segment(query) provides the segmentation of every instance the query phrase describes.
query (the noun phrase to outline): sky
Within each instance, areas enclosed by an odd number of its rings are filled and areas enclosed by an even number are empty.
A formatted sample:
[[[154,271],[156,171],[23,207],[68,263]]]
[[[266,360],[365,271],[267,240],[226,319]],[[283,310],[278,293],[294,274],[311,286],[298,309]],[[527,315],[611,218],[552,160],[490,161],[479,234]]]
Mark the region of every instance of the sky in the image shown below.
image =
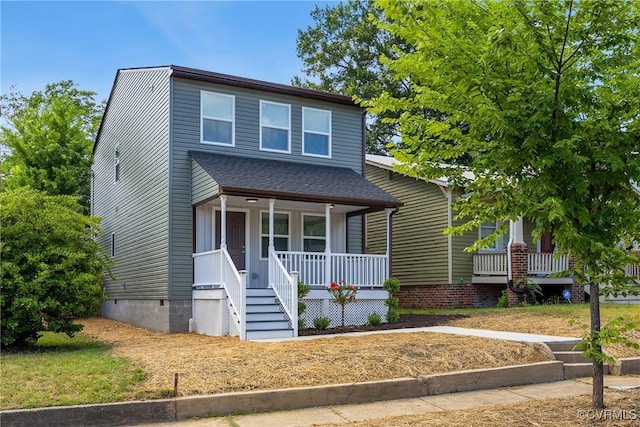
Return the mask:
[[[297,29],[305,29],[314,23],[309,13],[318,5],[335,4],[327,1],[102,1],[22,1],[0,0],[0,85],[2,94],[8,93],[13,86],[24,95],[44,89],[46,84],[64,80],[73,80],[80,89],[97,92],[96,101],[107,99],[118,69],[173,64],[279,83],[289,84],[293,76],[301,74],[302,64],[296,55]]]

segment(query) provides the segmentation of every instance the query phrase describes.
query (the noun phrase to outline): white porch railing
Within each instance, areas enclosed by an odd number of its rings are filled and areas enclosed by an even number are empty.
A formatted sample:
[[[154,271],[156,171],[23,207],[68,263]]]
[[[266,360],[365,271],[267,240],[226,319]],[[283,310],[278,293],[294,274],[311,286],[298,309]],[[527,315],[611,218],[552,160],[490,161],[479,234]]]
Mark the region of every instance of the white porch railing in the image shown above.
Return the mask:
[[[298,335],[298,294],[297,290],[298,274],[294,270],[290,275],[274,251],[270,249],[269,256],[269,287],[273,289],[291,323],[294,338]]]
[[[568,256],[565,254],[560,255],[556,258],[555,254],[551,253],[528,253],[528,275],[549,275],[568,270],[569,267]]]
[[[239,336],[241,340],[246,340],[246,317],[245,313],[246,309],[246,272],[240,273],[236,268],[226,248],[206,252],[193,254],[194,262],[194,286],[213,285],[221,285],[225,290],[228,298],[237,318],[239,327]]]
[[[330,277],[326,277],[326,261],[327,257],[325,253],[303,252],[286,252],[282,251],[276,253],[286,271],[299,271],[299,280],[313,286],[327,285],[333,280],[339,281],[344,279],[348,283],[355,286],[380,287],[388,277],[388,264],[386,255],[375,255],[336,253],[330,254]]]
[[[476,275],[503,276],[507,276],[507,258],[506,253],[479,253],[473,255],[473,274]]]
[[[625,269],[625,275],[628,276],[632,277],[636,277],[636,280],[640,282],[640,264],[628,264]]]

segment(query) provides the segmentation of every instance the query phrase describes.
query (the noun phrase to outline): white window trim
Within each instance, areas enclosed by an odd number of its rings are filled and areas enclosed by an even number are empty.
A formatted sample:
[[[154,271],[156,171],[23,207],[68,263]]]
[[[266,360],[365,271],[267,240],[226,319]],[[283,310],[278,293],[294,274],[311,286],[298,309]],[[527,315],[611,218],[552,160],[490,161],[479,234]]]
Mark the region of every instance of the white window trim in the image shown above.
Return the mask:
[[[114,183],[120,182],[121,178],[121,174],[120,157],[121,155],[120,148],[119,144],[114,147],[114,167],[113,171],[114,175]]]
[[[277,214],[283,214],[287,215],[288,221],[288,235],[276,234],[274,229],[274,239],[278,237],[278,238],[287,237],[287,251],[291,251],[291,235],[292,233],[291,224],[292,226],[291,219],[292,216],[290,212],[284,211],[274,211],[274,215]],[[269,231],[265,235],[262,231],[262,215],[265,214],[269,215],[269,210],[260,210],[259,223],[260,236],[259,243],[259,248],[260,260],[268,260],[268,255],[266,258],[262,256],[262,241],[265,236],[268,240],[269,235]]]
[[[260,150],[263,151],[291,154],[291,105],[277,102],[260,100],[259,123],[259,132]],[[263,117],[263,105],[266,104],[278,105],[287,107],[288,111],[288,127],[270,126],[265,126],[262,121]],[[265,127],[275,129],[287,130],[287,149],[283,150],[271,148],[267,148],[263,147],[262,128]]]
[[[235,96],[211,91],[201,90],[200,93],[200,141],[202,144],[215,145],[227,147],[235,147]],[[205,116],[204,112],[203,93],[230,98],[231,98],[232,108],[231,120],[224,118],[209,116]],[[204,119],[217,120],[231,123],[232,130],[231,137],[231,144],[229,144],[222,142],[209,141],[204,139]]]
[[[301,224],[301,248],[304,252],[304,242],[306,239],[313,240],[323,240],[325,243],[325,251],[326,249],[326,236],[322,237],[316,236],[306,236],[304,230],[304,223],[305,217],[316,217],[323,218],[325,223],[326,228],[326,216],[322,214],[312,213],[302,213]]]
[[[110,256],[111,258],[115,258],[115,232],[112,232],[111,234],[110,247]]]
[[[493,253],[502,252],[504,247],[508,244],[508,234],[504,234],[496,237],[496,241],[493,247],[482,248],[477,251],[480,253]],[[502,221],[495,221],[495,227],[496,231],[502,224]],[[478,228],[478,239],[482,238],[481,228],[482,224]],[[507,239],[505,242],[505,238]]]
[[[305,156],[325,158],[332,158],[332,114],[331,110],[325,110],[308,107],[302,107],[302,154]],[[309,131],[305,130],[305,110],[312,110],[316,111],[325,112],[329,114],[329,131],[328,133],[313,131]],[[328,136],[328,154],[324,155],[312,153],[306,153],[305,148],[305,133]]]

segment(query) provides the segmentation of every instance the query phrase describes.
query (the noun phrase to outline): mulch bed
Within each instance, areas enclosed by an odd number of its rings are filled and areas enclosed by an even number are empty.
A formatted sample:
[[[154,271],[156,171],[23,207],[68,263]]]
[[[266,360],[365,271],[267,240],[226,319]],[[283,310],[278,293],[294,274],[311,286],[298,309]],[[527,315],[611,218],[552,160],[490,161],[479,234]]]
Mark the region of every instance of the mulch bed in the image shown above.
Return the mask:
[[[414,328],[434,326],[452,325],[455,321],[469,317],[464,315],[440,315],[418,314],[401,314],[398,321],[391,323],[384,323],[374,326],[369,325],[336,327],[322,330],[311,328],[299,331],[299,336],[340,334],[350,332],[359,332],[397,329]]]

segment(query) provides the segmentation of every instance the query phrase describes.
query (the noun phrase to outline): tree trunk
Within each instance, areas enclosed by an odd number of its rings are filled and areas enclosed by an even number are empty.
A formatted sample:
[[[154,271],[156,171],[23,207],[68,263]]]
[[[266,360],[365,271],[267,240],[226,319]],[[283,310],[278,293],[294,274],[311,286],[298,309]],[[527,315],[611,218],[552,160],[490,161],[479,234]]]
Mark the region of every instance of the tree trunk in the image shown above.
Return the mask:
[[[593,375],[592,398],[592,405],[594,409],[600,409],[604,408],[604,399],[603,395],[604,383],[604,376],[603,363],[593,358]],[[598,283],[590,282],[590,303],[591,335],[592,343],[598,335],[600,331],[600,323],[599,287]],[[597,353],[602,353],[602,349],[600,344],[595,344],[593,349]]]

